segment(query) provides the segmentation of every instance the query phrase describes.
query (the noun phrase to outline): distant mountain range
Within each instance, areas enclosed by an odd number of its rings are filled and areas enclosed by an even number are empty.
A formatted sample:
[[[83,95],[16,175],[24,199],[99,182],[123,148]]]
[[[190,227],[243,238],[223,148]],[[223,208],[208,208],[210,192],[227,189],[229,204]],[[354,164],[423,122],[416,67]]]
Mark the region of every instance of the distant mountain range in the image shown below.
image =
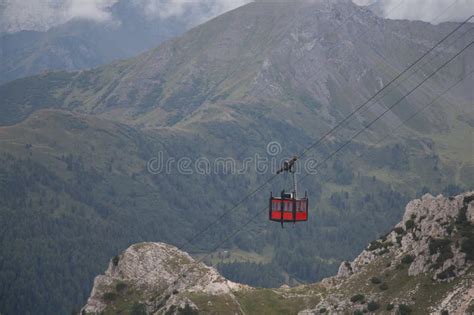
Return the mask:
[[[74,72],[48,72],[0,85],[0,220],[5,228],[1,232],[0,284],[0,308],[1,314],[46,314],[78,311],[89,294],[93,279],[112,256],[136,242],[157,241],[176,245],[199,258],[210,252],[206,262],[217,264],[223,274],[231,280],[264,287],[317,281],[336,272],[341,261],[353,259],[367,244],[398,222],[405,202],[426,192],[452,194],[474,186],[473,138],[474,122],[472,88],[473,51],[472,46],[324,164],[319,165],[318,174],[306,177],[299,185],[310,194],[310,221],[284,230],[266,220],[269,191],[280,191],[291,183],[282,175],[197,237],[193,237],[273,174],[261,174],[253,167],[243,174],[215,171],[206,176],[193,171],[190,175],[173,167],[169,173],[152,174],[146,165],[161,154],[166,161],[233,158],[240,167],[248,157],[287,158],[313,143],[445,36],[459,25],[453,22],[436,25],[418,22],[384,20],[348,0],[287,3],[283,2],[255,2],[220,16],[131,59],[118,61],[89,70]],[[410,72],[328,137],[305,156],[322,162],[351,137],[474,39],[467,25],[443,43],[422,63],[416,73]],[[262,213],[241,233],[216,249],[221,241],[258,213]],[[265,150],[272,140],[281,144],[282,151],[274,157]],[[465,80],[440,98],[436,97],[461,78]],[[429,105],[425,111],[407,121],[410,116]]]
[[[31,75],[37,74],[47,70],[66,70],[71,71],[91,68],[117,60],[131,57],[157,46],[162,42],[183,33],[198,22],[190,17],[193,12],[185,12],[179,16],[160,17],[159,15],[153,16],[147,16],[143,8],[130,1],[120,0],[110,8],[111,21],[105,22],[100,22],[90,19],[77,18],[44,31],[21,31],[13,33],[0,33],[0,83]]]

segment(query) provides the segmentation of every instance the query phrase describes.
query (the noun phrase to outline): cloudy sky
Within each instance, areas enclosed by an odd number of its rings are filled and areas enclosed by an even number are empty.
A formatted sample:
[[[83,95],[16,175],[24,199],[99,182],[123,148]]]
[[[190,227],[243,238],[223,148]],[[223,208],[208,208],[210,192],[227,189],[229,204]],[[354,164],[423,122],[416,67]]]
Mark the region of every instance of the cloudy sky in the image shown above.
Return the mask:
[[[119,0],[0,0],[0,32],[14,32],[20,30],[38,30],[42,31],[54,26],[64,23],[74,18],[83,18],[92,19],[101,22],[106,22],[111,20],[108,8]],[[203,22],[215,16],[250,2],[252,0],[121,0],[129,2],[142,9],[145,16],[166,18],[174,16],[179,17],[188,10],[195,12],[197,16],[192,17],[196,21]]]
[[[0,32],[5,31],[13,32],[20,30],[44,30],[77,17],[86,18],[104,22],[112,19],[106,9],[119,0],[0,0]],[[436,23],[447,21],[459,21],[474,13],[474,0],[353,0],[359,4],[378,2],[387,18],[432,21]],[[143,9],[144,14],[148,16],[161,17],[180,16],[190,8],[198,6],[206,9],[197,11],[200,16],[195,16],[196,20],[201,22],[251,1],[252,0],[125,0],[133,3]],[[440,15],[441,11],[446,13]]]
[[[474,0],[353,0],[355,3],[364,5],[374,3],[379,3],[386,18],[397,19],[420,20],[428,22],[438,23],[448,21],[463,21],[468,17],[474,13]]]

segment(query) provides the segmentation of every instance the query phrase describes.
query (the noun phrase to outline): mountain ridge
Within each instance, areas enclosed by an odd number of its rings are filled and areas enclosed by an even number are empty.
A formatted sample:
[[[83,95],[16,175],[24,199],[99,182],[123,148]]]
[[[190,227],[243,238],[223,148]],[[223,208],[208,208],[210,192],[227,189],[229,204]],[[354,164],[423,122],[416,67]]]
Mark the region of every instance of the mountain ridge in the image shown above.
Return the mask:
[[[118,60],[131,57],[157,46],[161,43],[183,33],[195,24],[188,21],[190,13],[185,11],[181,17],[172,17],[146,16],[145,9],[140,7],[138,3],[120,0],[107,9],[110,16],[108,21],[97,21],[85,18],[74,18],[62,24],[50,28],[44,31],[21,31],[13,33],[0,33],[0,83],[46,72],[63,70],[74,71],[89,69]]]
[[[317,113],[330,120],[334,118],[328,107],[335,89],[346,92],[338,95],[341,101],[347,101],[347,94],[357,95],[357,101],[371,94],[379,81],[388,81],[389,73],[398,73],[393,69],[388,69],[387,64],[402,70],[400,60],[388,60],[388,56],[395,57],[389,47],[406,45],[406,34],[417,34],[405,30],[402,22],[384,20],[376,17],[367,9],[358,7],[349,1],[343,1],[327,6],[322,1],[309,4],[290,5],[283,3],[252,3],[218,17],[191,30],[186,34],[140,56],[123,62],[115,63],[114,68],[104,67],[73,75],[68,75],[63,79],[70,80],[68,89],[55,89],[45,93],[55,94],[66,101],[66,107],[100,115],[111,115],[115,119],[147,127],[174,125],[203,106],[222,114],[221,104],[246,102],[246,98],[253,99],[260,104],[290,102],[300,110],[310,113],[307,108],[301,106],[301,101],[288,99],[287,93],[300,95],[315,104]],[[337,29],[337,13],[356,20],[357,29],[363,28],[365,35],[353,43],[350,38],[352,34],[349,27],[338,31],[337,39],[331,39],[330,25]],[[412,47],[427,46],[433,29],[448,29],[456,23],[446,23],[436,26],[421,22],[410,22],[409,25],[426,28],[422,39],[413,40]],[[367,69],[380,74],[365,80],[367,86],[375,86],[366,91],[357,85],[352,86]],[[330,56],[326,56],[324,47],[313,47],[319,40],[327,41],[324,45],[333,44]],[[371,47],[375,41],[381,41],[384,51],[375,52]],[[291,21],[294,14],[304,17],[295,27]],[[339,75],[330,67],[340,67],[345,64],[350,64],[351,68],[341,68]],[[314,33],[292,33],[302,27]],[[394,33],[390,38],[399,42],[395,44],[388,40],[387,30]],[[322,28],[327,39],[313,31]],[[383,33],[373,31],[370,26],[377,26]],[[440,46],[448,53],[454,48]],[[294,58],[303,64],[293,66]],[[275,79],[287,76],[282,83]],[[262,42],[259,38],[264,35],[268,39]],[[297,54],[288,60],[287,54]],[[252,43],[252,47],[245,47],[246,42]],[[41,79],[48,82],[48,75]]]
[[[291,184],[280,176],[231,212],[230,207],[274,174],[261,174],[253,165],[243,174],[218,171],[206,175],[181,173],[176,166],[171,172],[155,174],[147,168],[148,163],[161,155],[164,160],[233,159],[239,167],[249,158],[262,157],[277,163],[312,144],[457,25],[450,23],[435,26],[420,22],[384,21],[366,10],[341,2],[308,2],[292,6],[268,3],[250,4],[204,24],[188,33],[140,56],[87,71],[46,73],[0,85],[0,216],[6,227],[0,243],[5,259],[0,282],[13,284],[8,288],[0,287],[1,313],[67,313],[85,304],[93,279],[110,257],[132,244],[151,240],[181,246],[198,258],[209,252],[208,263],[220,264],[219,271],[233,281],[266,287],[284,283],[294,285],[318,280],[335,273],[341,261],[352,259],[372,240],[398,222],[407,201],[428,192],[451,195],[472,188],[474,174],[472,136],[472,76],[404,125],[395,127],[438,97],[438,93],[472,69],[472,49],[455,61],[325,163],[299,183],[311,198],[310,221],[288,230],[269,223],[266,211],[249,226],[249,231],[214,249],[223,237],[268,205],[268,194]],[[323,161],[388,106],[393,104],[471,38],[472,34],[463,29],[435,51],[439,53],[408,80],[391,87],[376,105],[358,113],[308,153],[307,158]],[[281,153],[273,156],[266,149],[269,143],[279,142]],[[208,226],[210,230],[201,237],[192,238],[196,231]],[[337,32],[339,24],[350,16],[348,24]],[[218,224],[210,224],[223,215]]]

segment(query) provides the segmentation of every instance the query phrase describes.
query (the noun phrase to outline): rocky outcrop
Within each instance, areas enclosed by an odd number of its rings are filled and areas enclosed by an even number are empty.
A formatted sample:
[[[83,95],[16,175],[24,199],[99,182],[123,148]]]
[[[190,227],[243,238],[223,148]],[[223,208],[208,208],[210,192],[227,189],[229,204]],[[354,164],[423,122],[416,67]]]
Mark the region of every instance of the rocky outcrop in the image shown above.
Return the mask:
[[[474,311],[474,255],[473,251],[474,235],[473,209],[474,205],[474,192],[449,197],[425,195],[420,199],[411,201],[406,207],[402,220],[389,233],[374,241],[357,257],[351,262],[342,262],[337,276],[325,279],[318,283],[291,288],[285,285],[277,289],[260,289],[234,283],[224,278],[214,269],[194,260],[191,256],[175,247],[161,243],[143,243],[134,245],[112,259],[105,274],[97,277],[89,300],[82,310],[83,314],[114,313],[131,314],[174,314],[189,313],[241,314],[284,313],[315,314],[347,314],[355,312],[408,312],[424,314],[431,313],[466,314]]]
[[[91,295],[81,312],[88,314],[97,314],[103,312],[115,299],[119,298],[120,293],[126,290],[131,294],[139,293],[139,297],[134,303],[143,307],[150,313],[170,311],[170,309],[195,309],[196,307],[187,297],[178,294],[183,291],[203,293],[209,295],[232,295],[232,291],[243,289],[244,285],[234,283],[222,277],[215,269],[195,261],[191,256],[175,247],[162,243],[140,243],[131,246],[122,253],[111,260],[105,274],[96,277]]]
[[[440,195],[436,197],[426,194],[420,199],[412,200],[407,206],[402,221],[395,226],[393,230],[383,237],[373,242],[352,262],[343,262],[339,268],[338,277],[347,277],[359,271],[374,260],[380,255],[394,255],[400,262],[403,258],[407,261],[413,259],[408,270],[410,277],[429,272],[433,273],[433,278],[438,281],[448,280],[465,272],[472,265],[466,261],[466,254],[462,247],[463,242],[469,242],[463,239],[463,230],[468,229],[474,222],[471,214],[474,207],[473,198],[474,193],[467,193],[458,196],[447,198]]]
[[[406,266],[408,277],[422,276],[427,277],[436,282],[456,282],[451,291],[447,292],[441,300],[431,306],[431,312],[435,313],[447,310],[451,314],[465,314],[457,310],[467,310],[474,297],[472,277],[474,232],[474,218],[472,214],[474,206],[474,191],[452,197],[434,196],[427,194],[420,199],[412,200],[406,207],[402,220],[389,233],[377,240],[372,242],[354,261],[341,263],[337,276],[336,286],[340,287],[368,276],[370,268],[378,264],[377,274],[388,274]],[[365,306],[348,303],[346,296],[335,303],[333,295],[329,304],[338,305],[340,309],[364,310]],[[364,300],[380,300],[380,293],[375,293],[370,296],[364,296]],[[383,282],[382,278],[378,276],[373,278],[374,284]],[[415,287],[407,297],[414,296],[419,288]],[[411,302],[409,298],[397,302],[404,305]],[[324,299],[319,307],[324,307],[328,304],[328,300]],[[460,276],[467,275],[465,279],[460,280]]]

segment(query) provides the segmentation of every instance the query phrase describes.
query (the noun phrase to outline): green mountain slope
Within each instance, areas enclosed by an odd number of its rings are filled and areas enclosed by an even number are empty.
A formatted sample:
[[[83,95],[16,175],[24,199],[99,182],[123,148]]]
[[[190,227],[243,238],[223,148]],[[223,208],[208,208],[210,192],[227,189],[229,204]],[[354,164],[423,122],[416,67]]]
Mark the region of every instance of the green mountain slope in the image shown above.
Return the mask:
[[[281,176],[197,238],[193,236],[271,176],[269,171],[261,175],[252,166],[244,174],[212,172],[208,175],[178,173],[176,162],[184,156],[193,162],[205,156],[211,162],[220,157],[234,158],[241,167],[246,157],[272,157],[265,152],[268,142],[278,141],[283,151],[275,157],[278,161],[303,150],[364,101],[457,25],[449,23],[436,26],[417,22],[383,20],[347,1],[287,4],[262,2],[247,5],[217,18],[139,57],[76,73],[56,72],[14,81],[0,86],[1,192],[0,215],[7,228],[1,234],[2,254],[1,283],[12,283],[0,289],[1,313],[51,313],[54,309],[64,313],[82,304],[101,265],[115,252],[139,241],[163,241],[179,246],[199,258],[211,252],[205,261],[217,264],[227,278],[260,286],[313,281],[335,273],[340,261],[354,258],[367,243],[397,222],[406,201],[427,191],[451,194],[474,185],[473,145],[467,139],[473,138],[472,76],[397,131],[395,127],[472,69],[472,48],[332,159],[320,167],[318,175],[307,176],[300,184],[310,195],[311,210],[309,223],[283,229],[267,221],[266,205],[270,189],[277,192],[291,183]],[[323,160],[385,107],[393,103],[472,39],[472,33],[459,33],[436,51],[436,57],[367,111],[359,113],[306,157]],[[176,159],[169,173],[151,174],[146,165],[162,153],[164,159]],[[247,229],[216,249],[217,245],[258,211],[262,213]],[[35,239],[40,249],[27,251],[13,242],[20,240],[30,249]],[[71,272],[74,265],[82,271]]]
[[[343,115],[374,93],[434,44],[445,34],[452,30],[457,24],[447,23],[436,26],[425,23],[383,20],[374,16],[368,11],[343,0],[332,4],[299,3],[295,5],[281,3],[253,3],[223,15],[190,31],[184,35],[138,57],[93,70],[74,74],[51,74],[34,79],[30,78],[4,85],[1,93],[4,99],[2,110],[14,108],[24,114],[19,117],[2,116],[2,124],[16,121],[39,106],[68,108],[83,112],[98,114],[131,124],[148,127],[179,124],[202,123],[202,118],[217,120],[237,106],[244,104],[259,105],[258,111],[262,114],[272,109],[279,118],[283,115],[294,124],[303,115],[312,113],[314,119],[301,125],[307,133],[316,132],[314,125],[324,127]],[[472,35],[466,26],[443,44],[437,52],[411,80],[411,84],[392,93],[382,100],[380,105],[388,105],[423,76],[428,74],[456,51],[472,40]],[[470,49],[444,76],[443,81],[438,77],[421,88],[410,103],[421,102],[459,75],[470,70]],[[32,92],[16,94],[17,86],[31,85]],[[44,95],[46,99],[26,100],[34,93]],[[26,101],[35,107],[19,109]],[[329,110],[336,103],[337,111]],[[403,114],[396,111],[394,119]],[[428,125],[436,117],[429,117]],[[344,18],[350,20],[343,25]],[[32,83],[42,81],[41,85]]]
[[[69,313],[74,305],[79,305],[87,292],[96,264],[107,259],[106,255],[127,245],[132,239],[141,240],[153,238],[158,229],[163,237],[178,226],[184,227],[186,223],[179,214],[168,211],[166,203],[156,207],[150,207],[157,202],[153,184],[141,183],[134,174],[141,172],[140,165],[144,163],[140,158],[140,152],[145,152],[143,137],[126,127],[91,118],[75,117],[69,113],[42,112],[32,116],[22,124],[0,132],[2,146],[0,179],[2,200],[0,215],[4,228],[1,236],[2,252],[1,283],[10,284],[2,289],[2,313],[17,314],[38,309],[43,313]],[[20,293],[27,298],[17,297]],[[58,134],[62,134],[61,139],[56,138]]]

